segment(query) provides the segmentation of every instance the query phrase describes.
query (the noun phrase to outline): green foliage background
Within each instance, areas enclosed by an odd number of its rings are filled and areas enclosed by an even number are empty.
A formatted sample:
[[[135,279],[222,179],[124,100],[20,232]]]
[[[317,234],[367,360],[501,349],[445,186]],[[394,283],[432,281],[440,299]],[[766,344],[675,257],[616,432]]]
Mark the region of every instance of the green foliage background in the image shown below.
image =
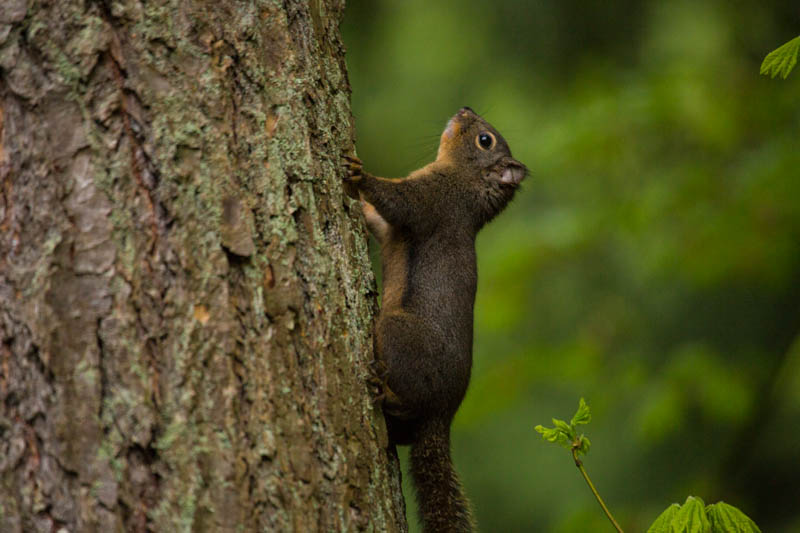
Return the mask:
[[[343,26],[358,135],[358,153],[371,173],[399,177],[433,159],[444,122],[461,106],[470,105],[496,126],[532,173],[510,208],[478,236],[479,269],[473,383],[454,425],[453,452],[483,531],[607,532],[609,526],[564,450],[544,444],[533,425],[570,416],[581,395],[592,405],[592,451],[584,461],[600,491],[626,531],[643,531],[667,505],[694,493],[709,502],[726,501],[742,509],[767,532],[800,531],[800,206],[800,75],[776,81],[758,74],[763,55],[799,34],[800,10],[796,2],[521,1],[469,2],[353,0]]]

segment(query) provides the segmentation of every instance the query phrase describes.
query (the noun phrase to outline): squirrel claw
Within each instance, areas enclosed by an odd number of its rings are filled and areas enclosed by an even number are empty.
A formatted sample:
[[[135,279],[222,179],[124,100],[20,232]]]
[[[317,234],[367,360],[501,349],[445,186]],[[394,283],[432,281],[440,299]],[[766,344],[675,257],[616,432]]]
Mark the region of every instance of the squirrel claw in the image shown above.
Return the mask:
[[[384,412],[400,419],[408,419],[412,418],[412,412],[407,409],[400,398],[389,386],[387,380],[388,369],[384,361],[375,359],[370,364],[372,375],[367,378],[367,383],[373,390],[373,400],[375,404],[381,405]]]
[[[377,360],[373,360],[369,365],[371,372],[366,380],[368,385],[372,390],[375,403],[382,403],[386,396],[386,391],[388,388],[386,381],[386,377],[388,370],[384,362]]]
[[[374,376],[384,381],[388,372],[388,368],[384,360],[378,359],[374,359],[368,364]]]
[[[348,154],[342,154],[342,158],[346,161],[345,165],[348,173],[345,179],[347,181],[358,181],[362,176],[362,172],[363,164],[360,159],[356,157],[347,155]]]

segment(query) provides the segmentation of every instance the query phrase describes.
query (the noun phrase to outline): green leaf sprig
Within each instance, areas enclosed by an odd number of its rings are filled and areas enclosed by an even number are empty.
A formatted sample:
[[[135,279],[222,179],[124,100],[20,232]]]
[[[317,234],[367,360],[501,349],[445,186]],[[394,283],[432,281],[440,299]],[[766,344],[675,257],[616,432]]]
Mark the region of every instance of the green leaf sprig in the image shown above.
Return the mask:
[[[671,504],[653,523],[646,533],[762,533],[757,525],[739,509],[723,502],[706,506],[701,498],[689,496],[683,505]],[[603,501],[590,479],[579,456],[587,454],[591,444],[586,436],[578,433],[578,426],[588,424],[591,420],[591,413],[585,400],[580,398],[578,410],[569,422],[552,418],[553,427],[536,426],[535,430],[540,433],[545,440],[559,445],[571,452],[575,463],[605,513],[618,533],[624,533]]]
[[[760,69],[760,73],[774,78],[779,75],[785,80],[796,64],[798,56],[800,52],[800,36],[798,36],[768,54],[763,61]]]
[[[554,427],[550,428],[539,425],[535,426],[535,430],[540,433],[545,440],[559,445],[568,450],[577,452],[577,455],[584,455],[588,453],[591,443],[587,437],[582,434],[578,434],[577,426],[588,424],[591,420],[591,415],[590,410],[584,399],[580,398],[578,410],[572,418],[569,423],[562,420],[553,418],[552,420]]]
[[[588,424],[591,420],[590,410],[584,399],[580,398],[578,409],[569,423],[559,419],[551,419],[555,427],[549,428],[539,425],[535,426],[535,430],[540,433],[545,440],[555,443],[571,451],[575,464],[581,473],[596,499],[618,533],[623,533],[623,531],[613,516],[593,484],[579,456],[588,454],[591,444],[589,440],[583,433],[579,434],[576,426]]]

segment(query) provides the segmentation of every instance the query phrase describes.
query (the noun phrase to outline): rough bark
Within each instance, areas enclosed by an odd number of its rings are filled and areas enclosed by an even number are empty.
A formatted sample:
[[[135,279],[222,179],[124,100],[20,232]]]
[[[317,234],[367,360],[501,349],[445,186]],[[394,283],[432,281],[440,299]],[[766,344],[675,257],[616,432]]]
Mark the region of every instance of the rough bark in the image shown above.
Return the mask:
[[[385,428],[365,385],[371,353],[374,286],[358,207],[342,193],[339,153],[352,143],[349,91],[338,27],[344,6],[342,1],[3,0],[0,10],[0,478],[0,531],[405,531],[396,457],[386,451]]]

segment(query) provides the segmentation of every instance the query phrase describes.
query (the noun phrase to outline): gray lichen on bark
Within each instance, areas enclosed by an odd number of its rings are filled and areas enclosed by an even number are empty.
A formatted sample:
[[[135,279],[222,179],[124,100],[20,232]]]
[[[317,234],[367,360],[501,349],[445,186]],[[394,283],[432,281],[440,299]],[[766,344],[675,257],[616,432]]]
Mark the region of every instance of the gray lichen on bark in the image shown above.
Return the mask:
[[[276,531],[404,531],[405,525],[396,458],[386,451],[385,428],[365,386],[370,358],[374,287],[359,208],[341,192],[339,154],[352,144],[349,91],[338,27],[344,3],[333,1],[179,2],[6,0],[0,10],[0,451],[0,531],[10,531]]]

